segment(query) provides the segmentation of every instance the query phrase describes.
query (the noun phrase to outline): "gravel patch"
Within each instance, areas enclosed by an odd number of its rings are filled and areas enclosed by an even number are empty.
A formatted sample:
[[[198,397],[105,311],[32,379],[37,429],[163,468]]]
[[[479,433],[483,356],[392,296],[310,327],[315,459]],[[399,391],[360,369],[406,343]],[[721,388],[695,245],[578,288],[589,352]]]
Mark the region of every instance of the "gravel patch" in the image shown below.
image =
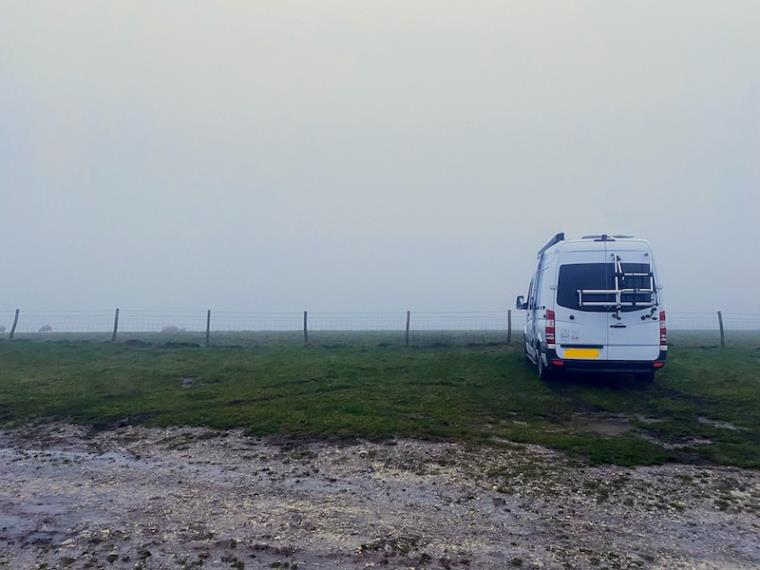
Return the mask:
[[[0,432],[0,568],[372,568],[758,568],[760,563],[760,473],[749,470],[689,465],[626,468],[611,466],[592,467],[544,448],[496,442],[488,447],[403,440],[382,443],[285,440],[247,437],[238,431],[223,432],[194,428],[124,428],[98,432],[65,423]]]

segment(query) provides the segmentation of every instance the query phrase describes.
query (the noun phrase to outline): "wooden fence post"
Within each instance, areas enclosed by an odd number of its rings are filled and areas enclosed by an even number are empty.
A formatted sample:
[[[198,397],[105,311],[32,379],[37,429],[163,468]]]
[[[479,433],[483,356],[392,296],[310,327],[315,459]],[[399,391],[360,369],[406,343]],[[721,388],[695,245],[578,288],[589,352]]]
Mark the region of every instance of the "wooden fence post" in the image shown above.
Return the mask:
[[[507,344],[511,346],[512,340],[512,313],[511,309],[508,309],[507,314]]]
[[[11,330],[9,336],[9,340],[13,340],[14,336],[17,326],[18,323],[20,310],[16,308],[14,318]]]
[[[304,311],[303,318],[303,327],[304,343],[308,343],[308,311]]]
[[[205,346],[208,347],[210,346],[210,330],[211,314],[211,310],[209,309],[207,310],[206,327],[206,335]]]
[[[411,311],[407,310],[406,315],[405,337],[405,346],[409,346],[410,340],[410,312]]]
[[[118,328],[119,318],[119,308],[115,308],[115,312],[113,330],[111,342],[115,342],[116,340]]]
[[[722,312],[721,311],[717,311],[720,332],[720,336],[721,348],[725,348],[725,340],[724,325],[723,321]]]

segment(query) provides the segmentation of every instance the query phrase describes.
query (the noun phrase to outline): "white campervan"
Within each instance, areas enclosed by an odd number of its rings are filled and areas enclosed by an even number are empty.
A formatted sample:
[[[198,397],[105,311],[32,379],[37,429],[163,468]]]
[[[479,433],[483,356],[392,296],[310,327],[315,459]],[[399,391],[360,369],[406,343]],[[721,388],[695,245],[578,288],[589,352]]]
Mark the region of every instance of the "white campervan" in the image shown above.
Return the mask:
[[[664,366],[667,352],[666,324],[660,284],[651,247],[646,240],[617,235],[593,235],[568,241],[561,232],[539,250],[537,267],[529,287],[527,300],[522,296],[517,297],[517,308],[528,311],[524,331],[526,357],[538,367],[539,376],[547,381],[563,371],[591,372],[598,371],[631,373],[641,380],[652,381],[656,370]]]

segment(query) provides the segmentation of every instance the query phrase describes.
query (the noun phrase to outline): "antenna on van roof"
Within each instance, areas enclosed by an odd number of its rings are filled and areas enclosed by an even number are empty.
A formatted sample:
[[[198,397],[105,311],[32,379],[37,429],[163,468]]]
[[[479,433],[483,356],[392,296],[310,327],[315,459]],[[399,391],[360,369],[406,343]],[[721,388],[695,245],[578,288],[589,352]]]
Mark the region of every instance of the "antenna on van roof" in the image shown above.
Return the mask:
[[[558,243],[565,240],[565,236],[564,232],[558,233],[539,250],[537,255],[539,256],[543,253],[549,248]]]

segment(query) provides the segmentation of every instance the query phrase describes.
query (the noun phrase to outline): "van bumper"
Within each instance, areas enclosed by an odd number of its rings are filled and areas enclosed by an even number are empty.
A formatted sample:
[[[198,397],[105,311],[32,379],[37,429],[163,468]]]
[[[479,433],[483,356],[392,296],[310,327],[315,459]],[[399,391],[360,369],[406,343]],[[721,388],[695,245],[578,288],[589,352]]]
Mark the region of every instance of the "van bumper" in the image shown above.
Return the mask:
[[[657,359],[653,361],[647,360],[636,361],[618,360],[591,360],[559,359],[555,350],[548,349],[547,352],[547,357],[550,367],[571,372],[596,372],[627,373],[648,372],[654,370],[658,370],[664,367],[667,357],[667,351],[660,351]]]

